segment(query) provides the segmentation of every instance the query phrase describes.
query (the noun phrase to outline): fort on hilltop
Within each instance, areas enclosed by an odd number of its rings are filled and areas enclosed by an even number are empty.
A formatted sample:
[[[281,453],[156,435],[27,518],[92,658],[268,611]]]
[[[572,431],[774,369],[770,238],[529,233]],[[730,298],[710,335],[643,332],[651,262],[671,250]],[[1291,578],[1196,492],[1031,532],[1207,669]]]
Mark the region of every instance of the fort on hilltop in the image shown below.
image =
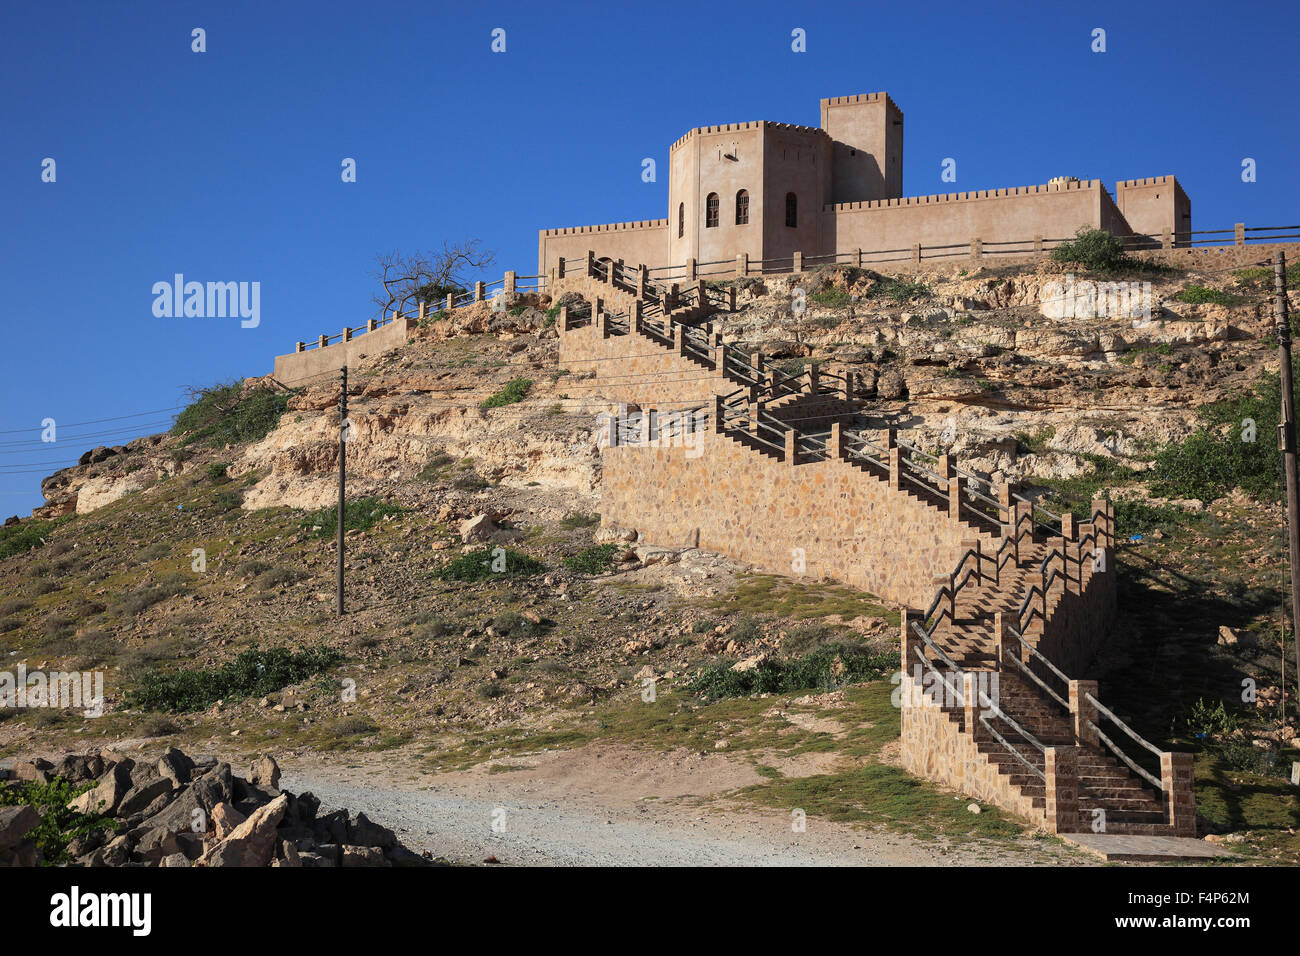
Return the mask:
[[[986,244],[1039,238],[1046,244],[1072,237],[1080,227],[1101,228],[1115,235],[1151,237],[1151,246],[1186,245],[1191,228],[1190,200],[1173,175],[1118,182],[1113,198],[1100,181],[1057,177],[1045,185],[904,197],[902,176],[903,114],[886,92],[821,99],[819,128],[764,121],[694,128],[670,146],[668,217],[661,219],[541,230],[539,237],[538,272],[543,275],[561,258],[580,257],[595,244],[601,255],[654,267],[733,260],[743,255],[751,261],[789,259],[796,251],[811,259],[859,250],[894,250],[965,245],[977,237]]]

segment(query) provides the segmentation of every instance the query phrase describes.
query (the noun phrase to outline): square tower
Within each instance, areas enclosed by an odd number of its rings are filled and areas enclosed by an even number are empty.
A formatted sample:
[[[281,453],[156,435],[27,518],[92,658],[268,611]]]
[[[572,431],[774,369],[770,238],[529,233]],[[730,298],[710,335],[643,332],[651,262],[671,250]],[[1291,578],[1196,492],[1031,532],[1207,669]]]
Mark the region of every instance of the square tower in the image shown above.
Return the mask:
[[[820,101],[821,127],[832,140],[832,164],[829,203],[839,203],[898,198],[902,196],[903,114],[885,92],[824,99]]]

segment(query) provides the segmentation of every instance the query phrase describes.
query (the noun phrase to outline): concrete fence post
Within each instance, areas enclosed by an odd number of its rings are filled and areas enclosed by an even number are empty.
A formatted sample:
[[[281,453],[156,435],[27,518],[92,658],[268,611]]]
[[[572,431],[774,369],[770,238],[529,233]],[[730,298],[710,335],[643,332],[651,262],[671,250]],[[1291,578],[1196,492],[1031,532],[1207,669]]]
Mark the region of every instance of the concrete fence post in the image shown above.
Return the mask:
[[[595,277],[595,258],[593,250],[588,250],[585,257],[586,261],[585,263],[586,273],[588,277]]]
[[[805,377],[804,387],[807,394],[815,395],[817,391],[818,381],[818,369],[816,363],[805,363],[804,373]]]
[[[973,737],[978,723],[978,717],[980,709],[976,674],[969,672],[964,672],[961,676],[959,686],[962,697],[962,706],[965,731]]]
[[[830,425],[830,433],[827,442],[827,457],[833,460],[839,460],[845,458],[845,449],[842,422],[836,421]]]
[[[796,434],[793,430],[785,431],[784,452],[785,463],[792,466],[797,464],[797,457]]]
[[[1161,247],[1164,250],[1168,250],[1173,248],[1173,244],[1171,230],[1167,227],[1162,230]]]
[[[1176,837],[1196,837],[1196,822],[1194,806],[1193,757],[1192,753],[1166,752],[1161,754],[1161,779],[1163,793],[1170,824]]]
[[[482,302],[485,298],[485,283],[481,280],[475,282],[474,293],[474,302]]]
[[[445,309],[448,313],[454,311],[454,297],[451,293],[446,296]]]
[[[983,577],[982,566],[982,556],[981,539],[976,538],[972,539],[966,539],[961,541],[961,547],[964,554],[967,550],[975,552],[974,567],[974,586],[978,588],[982,586]],[[961,576],[965,577],[965,573]]]
[[[667,294],[667,301],[664,308],[665,313],[670,313],[676,309],[679,296],[679,287],[677,283],[672,283]]]
[[[713,432],[720,435],[724,429],[724,424],[723,401],[722,396],[715,394],[713,397]]]
[[[737,288],[734,284],[729,287],[728,294],[728,309],[729,313],[735,313],[736,309]]]
[[[637,290],[636,294],[639,299],[644,299],[649,278],[648,273],[648,267],[643,264],[638,268],[637,285]]]
[[[982,259],[982,240],[979,238],[972,238],[970,242],[970,257],[972,260],[979,261]]]
[[[318,348],[323,348],[328,346],[328,336],[323,334],[318,337]]]
[[[688,282],[695,282],[697,279],[697,260],[693,257],[687,259],[686,265],[687,275],[686,277]]]
[[[1011,633],[1011,621],[1009,612],[999,611],[994,611],[993,633],[995,648],[995,663],[1000,670],[1010,662],[1010,655],[1016,655],[1022,653],[1019,643]]]
[[[367,332],[371,332],[375,331],[378,327],[378,320],[373,318],[367,321]]]
[[[569,307],[566,305],[562,305],[558,313],[556,326],[558,334],[562,335],[568,330],[569,316]]]
[[[742,253],[737,255],[736,260],[735,272],[737,277],[746,277],[748,274],[748,253]]]
[[[1094,680],[1070,680],[1068,692],[1069,708],[1076,742],[1100,747],[1100,742],[1095,728],[1100,718],[1096,707],[1088,698],[1089,694],[1095,699],[1099,692],[1098,682]]]
[[[296,344],[295,352],[303,352],[306,350],[306,346],[304,342],[298,341]]]
[[[428,301],[421,301],[419,304],[418,316],[422,323],[428,316]]]
[[[792,262],[792,272],[797,273],[803,273],[804,255],[800,250],[793,253]]]
[[[1033,240],[1034,246],[1034,252],[1036,256],[1041,256],[1044,251],[1044,243],[1042,235],[1035,235]]]
[[[919,265],[921,261],[921,246],[919,243],[912,246],[912,261],[914,265]]]
[[[643,314],[643,303],[639,298],[633,301],[630,314],[630,331],[635,332],[640,332],[642,328]]]
[[[345,326],[342,331],[341,338],[341,342],[349,342],[352,337],[352,328]]]
[[[720,342],[720,334],[714,332],[714,338],[711,344],[713,363],[715,372],[722,374],[725,372],[725,351],[726,347]]]
[[[959,520],[961,515],[961,507],[966,483],[966,479],[955,474],[950,474],[947,479],[948,513],[953,520]]]
[[[555,268],[553,274],[556,279],[561,279],[565,278],[565,260],[562,255],[558,260]]]
[[[1077,748],[1072,746],[1046,747],[1044,752],[1046,785],[1045,800],[1046,824],[1053,833],[1077,832],[1079,828],[1078,777]]]
[[[896,445],[892,444],[888,446],[889,478],[889,486],[892,490],[897,491],[901,490],[901,481],[902,467],[901,450]]]
[[[677,354],[681,355],[685,355],[685,347],[684,326],[679,324],[674,324],[672,331],[673,335],[673,346]]]
[[[1234,244],[1238,246],[1243,246],[1245,243],[1245,227],[1244,223],[1234,223]]]
[[[863,251],[860,247],[856,249],[855,261],[856,267],[860,269],[863,267]]]

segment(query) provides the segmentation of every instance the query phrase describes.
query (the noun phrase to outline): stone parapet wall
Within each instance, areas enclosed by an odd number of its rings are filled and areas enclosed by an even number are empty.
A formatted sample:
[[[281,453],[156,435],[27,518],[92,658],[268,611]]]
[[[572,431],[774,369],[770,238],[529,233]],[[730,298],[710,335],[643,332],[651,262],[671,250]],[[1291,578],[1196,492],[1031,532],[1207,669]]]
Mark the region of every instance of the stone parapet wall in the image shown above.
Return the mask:
[[[970,527],[838,459],[791,465],[745,446],[724,435],[707,431],[693,434],[687,447],[624,446],[604,449],[601,510],[603,523],[634,527],[650,541],[666,545],[691,543],[780,574],[796,575],[800,560],[806,576],[833,578],[900,605],[925,607],[934,595],[933,576],[950,573],[966,542],[981,537]],[[993,549],[994,537],[983,536],[985,549]]]

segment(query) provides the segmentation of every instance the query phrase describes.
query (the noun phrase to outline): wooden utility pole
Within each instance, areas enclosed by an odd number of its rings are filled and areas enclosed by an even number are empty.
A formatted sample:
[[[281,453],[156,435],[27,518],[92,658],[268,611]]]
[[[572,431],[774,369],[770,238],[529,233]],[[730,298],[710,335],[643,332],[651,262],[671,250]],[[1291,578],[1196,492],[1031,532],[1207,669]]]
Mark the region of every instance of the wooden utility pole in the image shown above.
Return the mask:
[[[1293,377],[1291,354],[1291,335],[1287,303],[1285,252],[1279,252],[1274,258],[1275,311],[1280,363],[1281,411],[1279,422],[1279,447],[1283,454],[1286,484],[1292,602],[1292,622],[1293,644],[1296,655],[1296,674],[1300,675],[1300,604],[1300,491],[1298,487],[1297,468],[1296,427],[1294,417]]]
[[[341,617],[345,614],[344,601],[345,520],[346,476],[346,446],[348,437],[347,396],[347,366],[341,368],[342,378],[340,408],[339,463],[337,541],[337,615]]]

